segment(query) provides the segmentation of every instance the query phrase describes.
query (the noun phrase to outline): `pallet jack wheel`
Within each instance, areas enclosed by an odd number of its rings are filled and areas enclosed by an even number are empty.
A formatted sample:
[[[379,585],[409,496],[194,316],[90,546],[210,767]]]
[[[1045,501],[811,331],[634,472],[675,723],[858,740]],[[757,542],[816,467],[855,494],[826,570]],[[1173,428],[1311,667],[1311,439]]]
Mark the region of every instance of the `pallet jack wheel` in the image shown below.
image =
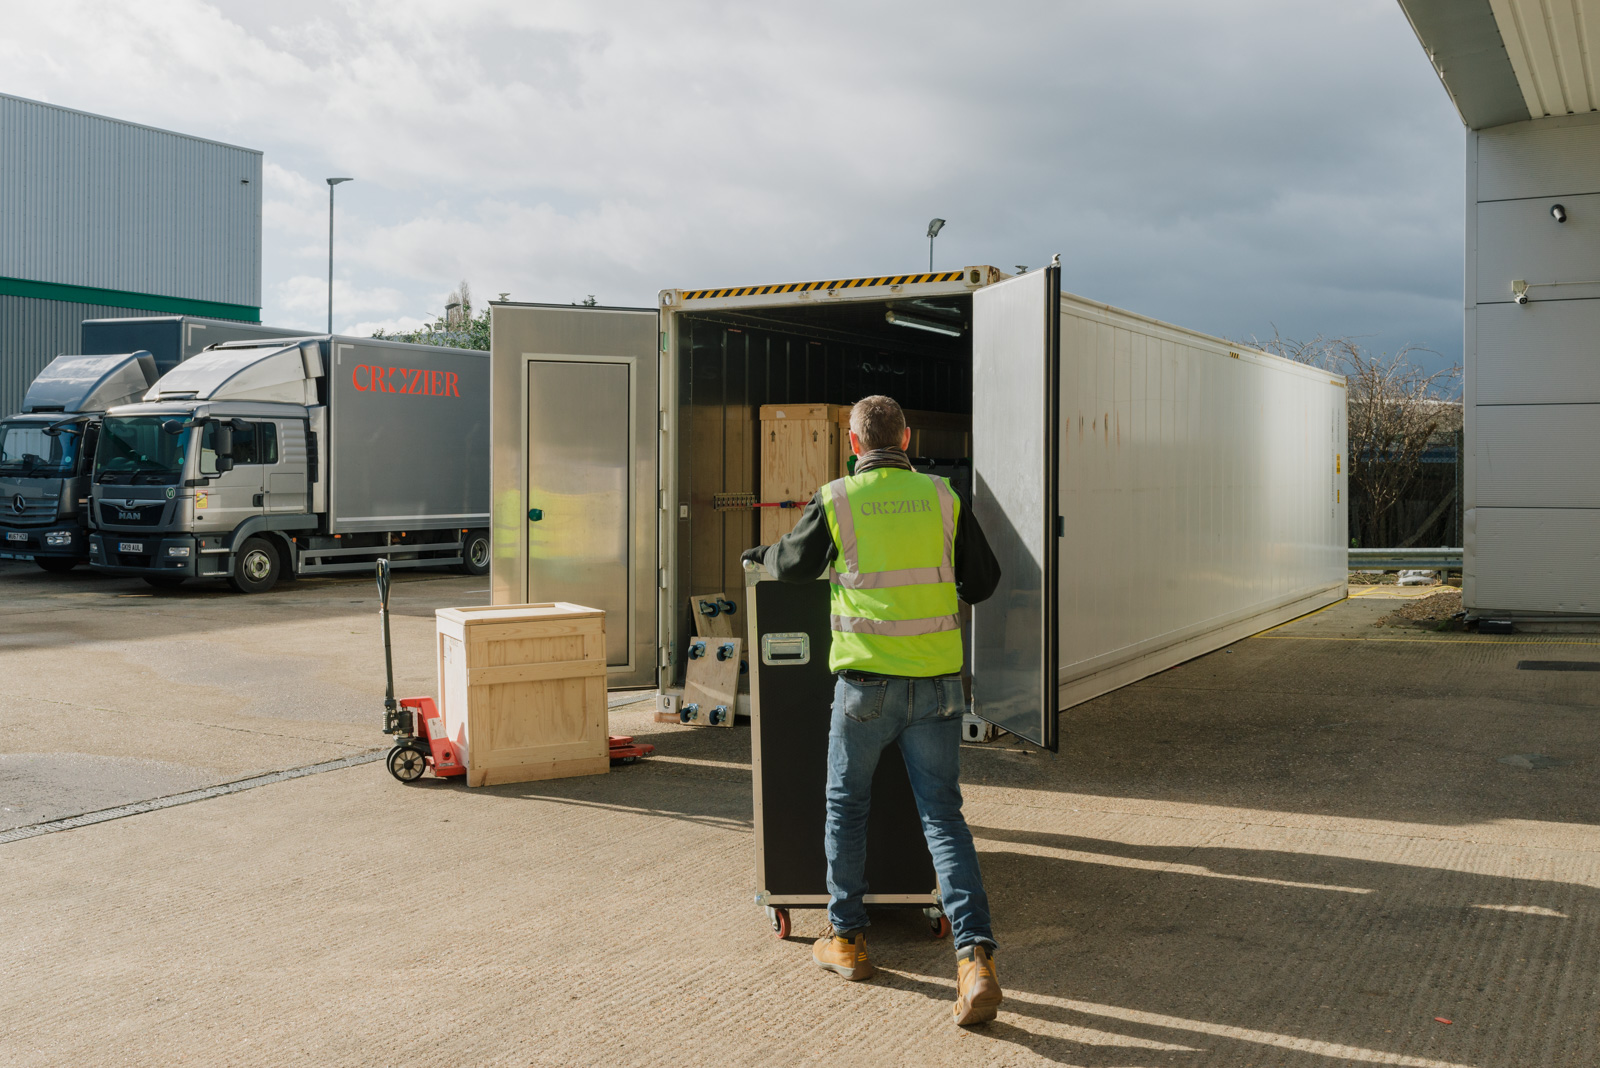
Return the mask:
[[[412,746],[396,746],[389,752],[386,762],[389,771],[394,778],[403,783],[415,782],[421,777],[426,769],[426,762],[423,754]]]
[[[924,910],[924,914],[928,918],[930,930],[935,938],[942,940],[949,938],[952,930],[948,916],[939,909],[930,908]]]
[[[766,912],[778,939],[783,940],[788,938],[791,932],[791,917],[788,909],[767,907]]]

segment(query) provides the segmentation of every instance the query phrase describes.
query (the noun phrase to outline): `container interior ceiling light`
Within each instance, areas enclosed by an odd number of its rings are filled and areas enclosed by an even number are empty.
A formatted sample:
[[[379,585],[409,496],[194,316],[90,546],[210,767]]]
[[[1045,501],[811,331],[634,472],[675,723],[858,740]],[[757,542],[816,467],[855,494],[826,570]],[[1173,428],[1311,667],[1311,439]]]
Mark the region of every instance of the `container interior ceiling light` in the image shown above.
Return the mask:
[[[887,322],[894,325],[933,333],[951,337],[961,337],[963,332],[959,325],[936,322],[929,319],[913,317],[891,309],[885,312],[885,318]]]

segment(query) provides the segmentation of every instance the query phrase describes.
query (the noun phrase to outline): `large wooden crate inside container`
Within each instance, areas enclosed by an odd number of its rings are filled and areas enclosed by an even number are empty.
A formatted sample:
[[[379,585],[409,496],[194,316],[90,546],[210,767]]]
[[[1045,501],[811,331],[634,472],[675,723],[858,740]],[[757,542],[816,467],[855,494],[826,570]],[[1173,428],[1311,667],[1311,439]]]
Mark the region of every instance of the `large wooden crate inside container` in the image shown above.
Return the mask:
[[[436,611],[440,701],[449,735],[465,748],[468,786],[475,786],[602,773],[609,771],[605,612],[566,602],[485,607],[449,608]]]
[[[848,408],[825,404],[763,405],[760,410],[760,446],[761,474],[759,500],[768,503],[798,501],[800,508],[760,508],[760,543],[770,545],[792,530],[800,518],[803,507],[821,486],[840,476],[839,412],[848,413]]]

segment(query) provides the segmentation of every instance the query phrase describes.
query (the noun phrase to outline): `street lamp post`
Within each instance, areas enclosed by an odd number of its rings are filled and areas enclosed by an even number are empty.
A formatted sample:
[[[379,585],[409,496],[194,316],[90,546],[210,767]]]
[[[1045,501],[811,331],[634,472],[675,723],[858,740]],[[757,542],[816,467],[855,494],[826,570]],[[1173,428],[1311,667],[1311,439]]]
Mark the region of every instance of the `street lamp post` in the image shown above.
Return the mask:
[[[329,186],[329,231],[328,254],[328,333],[332,334],[333,322],[333,245],[334,223],[334,186],[354,179],[347,177],[332,177],[326,179]]]
[[[945,224],[946,220],[939,218],[933,218],[928,225],[927,236],[930,244],[929,251],[929,272],[933,272],[933,246],[934,240]]]

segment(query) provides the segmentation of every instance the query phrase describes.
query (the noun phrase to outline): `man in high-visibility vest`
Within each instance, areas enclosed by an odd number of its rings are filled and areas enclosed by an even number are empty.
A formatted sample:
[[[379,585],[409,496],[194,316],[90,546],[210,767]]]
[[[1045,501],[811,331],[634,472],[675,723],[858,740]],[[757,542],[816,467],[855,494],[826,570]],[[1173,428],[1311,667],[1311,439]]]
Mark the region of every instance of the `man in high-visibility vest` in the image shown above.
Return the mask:
[[[999,579],[999,567],[971,511],[945,479],[916,472],[905,454],[911,437],[899,404],[884,395],[859,400],[850,413],[850,442],[858,459],[853,474],[822,487],[807,506],[794,530],[774,545],[747,550],[744,558],[761,562],[778,579],[805,583],[826,574],[831,584],[830,669],[837,674],[829,739],[825,845],[830,893],[829,928],[812,949],[817,964],[855,981],[874,974],[865,944],[866,836],[872,777],[884,748],[899,743],[957,947],[957,1024],[968,1025],[993,1020],[1002,997],[992,958],[996,945],[973,841],[961,811],[959,764],[962,716],[965,710],[958,598],[973,604],[992,595]]]

